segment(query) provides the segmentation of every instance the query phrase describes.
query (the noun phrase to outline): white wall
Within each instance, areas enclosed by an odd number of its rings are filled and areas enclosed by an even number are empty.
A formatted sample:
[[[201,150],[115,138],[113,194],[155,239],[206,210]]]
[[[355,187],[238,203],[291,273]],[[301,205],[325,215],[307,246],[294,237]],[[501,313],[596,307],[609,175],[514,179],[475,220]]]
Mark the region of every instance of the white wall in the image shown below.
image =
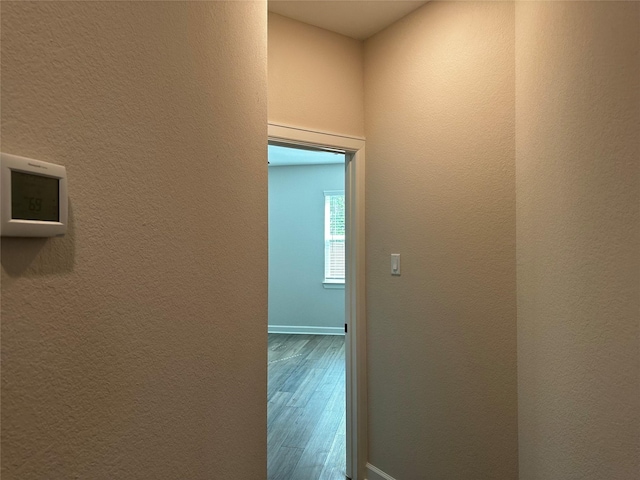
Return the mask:
[[[640,361],[639,352],[640,284],[640,3],[634,2],[518,2],[516,9],[516,86],[518,325],[518,355],[520,478],[524,480],[542,479],[631,480],[640,476]]]
[[[268,110],[269,122],[345,135],[362,136],[364,132],[363,91],[363,69],[362,42],[269,12],[268,35],[268,67],[269,83]]]
[[[423,7],[365,42],[365,118],[367,147],[366,202],[369,440],[369,462],[396,479],[512,479],[517,477],[516,285],[515,250],[515,199],[514,4],[502,2],[433,2]],[[393,277],[389,270],[391,252],[402,254],[402,276]]]
[[[67,165],[71,215],[68,235],[52,240],[2,238],[2,479],[158,479],[266,478],[267,191],[266,2],[4,2],[2,11],[2,151]]]

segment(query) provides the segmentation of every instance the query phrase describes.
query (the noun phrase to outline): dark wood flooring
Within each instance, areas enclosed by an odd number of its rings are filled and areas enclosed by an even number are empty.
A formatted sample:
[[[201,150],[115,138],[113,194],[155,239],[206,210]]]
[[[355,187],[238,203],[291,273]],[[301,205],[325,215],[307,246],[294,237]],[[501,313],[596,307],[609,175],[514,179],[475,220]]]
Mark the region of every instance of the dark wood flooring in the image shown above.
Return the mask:
[[[344,336],[269,334],[268,401],[268,480],[345,480],[345,366]]]

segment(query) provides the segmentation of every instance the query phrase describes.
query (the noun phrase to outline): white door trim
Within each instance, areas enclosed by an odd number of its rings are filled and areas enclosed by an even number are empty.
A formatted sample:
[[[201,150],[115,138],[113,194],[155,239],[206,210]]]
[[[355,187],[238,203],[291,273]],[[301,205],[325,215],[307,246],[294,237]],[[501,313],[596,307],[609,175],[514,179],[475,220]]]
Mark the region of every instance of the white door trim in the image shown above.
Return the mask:
[[[363,138],[320,132],[283,125],[268,123],[268,140],[285,144],[334,149],[344,151],[346,155],[345,178],[345,194],[347,214],[347,256],[345,290],[345,321],[348,326],[348,331],[345,336],[346,371],[347,473],[352,480],[364,480],[367,448],[366,348],[365,285],[365,221],[364,208],[365,142]]]

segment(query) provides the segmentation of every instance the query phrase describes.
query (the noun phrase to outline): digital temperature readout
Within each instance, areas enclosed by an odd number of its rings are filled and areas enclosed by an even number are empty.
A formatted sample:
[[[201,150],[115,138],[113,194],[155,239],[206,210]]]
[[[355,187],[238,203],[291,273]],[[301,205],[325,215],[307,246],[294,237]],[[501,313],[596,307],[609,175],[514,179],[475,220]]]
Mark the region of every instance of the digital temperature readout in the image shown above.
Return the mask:
[[[45,176],[26,173],[17,171],[13,171],[11,177],[12,196],[11,203],[12,213],[11,217],[15,219],[59,222],[59,179]]]

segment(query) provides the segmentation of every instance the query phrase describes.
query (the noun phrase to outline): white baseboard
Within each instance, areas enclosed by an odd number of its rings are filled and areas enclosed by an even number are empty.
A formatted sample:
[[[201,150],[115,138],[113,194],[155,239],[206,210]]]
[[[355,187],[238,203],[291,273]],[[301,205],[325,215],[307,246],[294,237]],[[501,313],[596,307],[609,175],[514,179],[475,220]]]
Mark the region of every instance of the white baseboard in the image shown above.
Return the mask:
[[[327,335],[344,335],[344,327],[328,327],[306,326],[298,326],[276,325],[268,325],[268,333],[285,334],[304,334]]]
[[[381,470],[367,462],[366,466],[367,476],[367,480],[395,480],[395,479]]]

